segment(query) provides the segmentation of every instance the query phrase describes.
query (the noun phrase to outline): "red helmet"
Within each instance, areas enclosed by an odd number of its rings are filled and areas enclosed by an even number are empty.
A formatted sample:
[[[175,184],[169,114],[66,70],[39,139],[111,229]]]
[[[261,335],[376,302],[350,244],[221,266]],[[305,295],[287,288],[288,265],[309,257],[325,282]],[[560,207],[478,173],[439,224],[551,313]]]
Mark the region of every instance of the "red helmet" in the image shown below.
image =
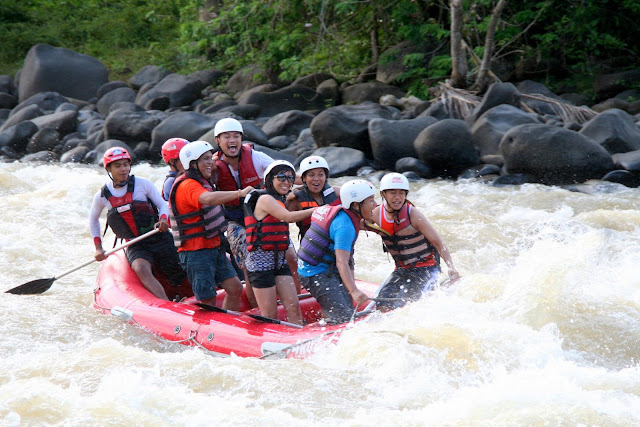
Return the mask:
[[[103,163],[105,168],[111,163],[115,161],[123,159],[128,159],[129,161],[133,160],[127,150],[121,147],[112,147],[106,151],[103,157]]]
[[[165,163],[169,163],[169,160],[175,159],[179,159],[179,153],[182,147],[183,147],[190,142],[185,139],[181,138],[169,138],[162,146],[161,151],[162,157]]]

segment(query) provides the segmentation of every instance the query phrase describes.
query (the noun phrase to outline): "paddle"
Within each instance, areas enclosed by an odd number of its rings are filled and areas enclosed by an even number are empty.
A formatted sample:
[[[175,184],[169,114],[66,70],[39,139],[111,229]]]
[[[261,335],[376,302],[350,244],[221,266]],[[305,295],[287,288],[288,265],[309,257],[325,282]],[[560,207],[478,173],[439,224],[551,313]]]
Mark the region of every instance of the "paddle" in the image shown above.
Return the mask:
[[[54,281],[60,278],[91,264],[97,260],[93,259],[66,271],[54,277],[45,279],[37,279],[5,291],[5,293],[18,294],[41,294],[48,290],[52,285]],[[159,229],[155,228],[155,229],[133,239],[106,252],[105,255],[108,256],[116,252],[155,234],[159,232]]]
[[[236,315],[245,315],[253,318],[262,322],[278,324],[300,329],[304,326],[296,324],[255,314],[243,313],[229,310],[208,304],[198,302],[194,305],[196,305],[206,310]]]

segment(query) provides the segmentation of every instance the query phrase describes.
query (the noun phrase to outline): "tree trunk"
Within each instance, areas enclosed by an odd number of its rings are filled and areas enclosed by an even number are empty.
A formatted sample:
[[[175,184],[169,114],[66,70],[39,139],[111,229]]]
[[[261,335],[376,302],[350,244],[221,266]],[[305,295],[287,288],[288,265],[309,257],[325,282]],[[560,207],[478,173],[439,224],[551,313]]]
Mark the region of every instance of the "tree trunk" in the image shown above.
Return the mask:
[[[495,49],[495,33],[503,9],[506,4],[506,0],[499,0],[493,11],[488,29],[485,38],[485,42],[483,58],[480,67],[477,78],[471,89],[480,92],[484,92],[489,84],[490,78],[492,57]]]
[[[199,8],[199,21],[204,22],[212,20],[218,17],[220,8],[222,0],[204,0],[202,7]]]
[[[462,0],[450,0],[451,26],[451,33],[450,37],[451,47],[451,60],[452,64],[451,81],[451,86],[459,88],[467,88],[467,61],[462,41],[462,27],[463,21],[462,4]]]

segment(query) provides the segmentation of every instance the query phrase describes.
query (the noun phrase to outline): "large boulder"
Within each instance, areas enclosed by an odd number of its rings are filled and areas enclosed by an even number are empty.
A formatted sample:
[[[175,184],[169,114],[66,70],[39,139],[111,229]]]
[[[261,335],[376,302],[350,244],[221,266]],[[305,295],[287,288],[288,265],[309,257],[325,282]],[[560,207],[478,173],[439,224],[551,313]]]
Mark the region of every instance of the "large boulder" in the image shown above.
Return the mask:
[[[21,102],[15,107],[13,109],[10,116],[16,115],[18,113],[23,109],[36,104],[42,111],[46,113],[55,111],[60,105],[70,102],[66,97],[65,97],[56,92],[40,92]]]
[[[21,122],[34,119],[44,114],[42,110],[38,106],[34,104],[24,108],[20,110],[15,114],[9,116],[5,122],[0,127],[0,132],[12,127]]]
[[[311,110],[321,110],[326,108],[325,97],[309,87],[301,85],[295,86],[288,86],[269,92],[263,92],[253,91],[242,94],[238,100],[238,104],[242,105],[247,104],[254,104],[260,106],[260,117],[270,117],[283,112],[291,110],[300,110],[304,111]]]
[[[112,106],[113,105],[119,102],[125,102],[134,103],[136,99],[136,93],[131,87],[126,86],[124,87],[119,87],[105,93],[98,101],[96,105],[96,108],[99,113],[104,115],[108,115]]]
[[[297,110],[292,110],[275,115],[270,118],[262,127],[262,129],[269,138],[276,136],[283,135],[287,136],[292,135],[297,137],[303,129],[309,128],[310,124],[314,117],[312,114]]]
[[[198,140],[203,135],[212,130],[218,120],[218,118],[203,114],[194,112],[179,112],[170,115],[163,120],[153,129],[149,151],[150,157],[155,160],[160,159],[162,145],[167,139],[175,137],[185,138],[190,141]]]
[[[165,117],[155,113],[144,111],[131,111],[120,109],[112,112],[107,116],[104,125],[103,132],[106,139],[114,139],[124,141],[130,144],[136,143],[142,141],[151,141],[154,129]]]
[[[456,177],[467,168],[478,165],[479,159],[469,127],[464,121],[456,119],[445,119],[431,125],[422,131],[415,139],[414,146],[420,160],[424,163],[438,176],[450,178]]]
[[[313,155],[317,155],[325,158],[330,167],[330,177],[352,176],[356,174],[359,168],[368,164],[365,154],[358,150],[346,147],[321,147],[313,152]]]
[[[610,109],[599,114],[589,121],[585,123],[580,131],[581,134],[589,138],[603,147],[611,154],[640,150],[640,130],[636,125],[633,116],[624,111],[617,109]]]
[[[200,97],[201,91],[205,87],[199,78],[192,76],[186,76],[174,73],[168,75],[147,91],[138,93],[136,103],[148,109],[159,109],[154,107],[154,103],[159,99],[168,98],[169,104],[169,108],[187,106]]]
[[[165,77],[170,74],[170,71],[162,67],[153,65],[146,65],[137,72],[136,74],[129,78],[128,82],[134,89],[139,90],[144,86],[148,84],[155,84],[162,80]]]
[[[359,83],[345,87],[342,91],[341,95],[343,104],[359,104],[366,101],[379,102],[381,97],[387,95],[392,95],[396,97],[401,98],[405,96],[405,92],[397,87],[374,80],[366,83]]]
[[[4,130],[0,134],[0,147],[8,147],[17,153],[21,153],[25,151],[30,138],[38,131],[38,127],[30,119],[25,121],[22,121]]]
[[[407,120],[397,120],[375,119],[368,122],[368,132],[374,161],[377,167],[388,169],[394,169],[397,160],[406,157],[418,157],[414,147],[414,140],[425,128],[437,122],[437,119],[428,116]]]
[[[61,111],[63,112],[44,115],[32,119],[31,121],[38,126],[39,129],[53,129],[63,136],[71,133],[75,131],[78,124],[77,115],[78,117],[78,112],[74,110]]]
[[[608,172],[614,169],[614,163],[609,153],[600,145],[581,134],[558,127],[541,124],[526,124],[515,127],[505,134],[500,144],[500,150],[504,158],[506,171],[510,174],[522,174],[535,176],[539,182],[549,185],[561,185],[584,182],[589,179],[600,179]]]
[[[310,127],[314,139],[319,148],[332,145],[352,148],[364,152],[368,158],[372,156],[371,144],[369,139],[368,124],[371,120],[379,118],[390,120],[393,116],[392,111],[388,108],[372,102],[367,102],[357,105],[342,105],[330,108],[319,113],[312,121]]]
[[[64,96],[86,101],[90,101],[96,97],[97,90],[104,84],[108,82],[108,69],[97,59],[88,55],[81,54],[65,48],[59,48],[44,44],[35,44],[27,53],[20,76],[19,87],[19,100],[23,101],[37,93],[47,91],[57,92]]]
[[[488,110],[473,123],[471,130],[475,144],[479,151],[480,156],[495,154],[499,153],[499,144],[504,134],[514,127],[523,124],[541,123],[537,115],[527,112],[508,104],[502,104]]]
[[[520,97],[520,93],[512,83],[494,83],[489,88],[478,105],[473,109],[467,120],[468,123],[472,124],[489,109],[502,104],[507,104],[519,108],[521,99]]]

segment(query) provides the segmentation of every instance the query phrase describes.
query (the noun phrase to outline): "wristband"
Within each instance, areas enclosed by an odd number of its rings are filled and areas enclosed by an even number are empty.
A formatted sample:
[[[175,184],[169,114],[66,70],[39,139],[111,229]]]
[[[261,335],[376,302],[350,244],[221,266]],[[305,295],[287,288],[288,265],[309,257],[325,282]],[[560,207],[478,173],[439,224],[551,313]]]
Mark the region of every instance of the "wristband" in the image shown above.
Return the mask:
[[[241,197],[241,191],[242,190],[238,189],[237,194],[237,198],[240,199]]]
[[[93,242],[94,240],[94,245],[96,246],[101,245],[101,238],[99,237],[94,237]]]

